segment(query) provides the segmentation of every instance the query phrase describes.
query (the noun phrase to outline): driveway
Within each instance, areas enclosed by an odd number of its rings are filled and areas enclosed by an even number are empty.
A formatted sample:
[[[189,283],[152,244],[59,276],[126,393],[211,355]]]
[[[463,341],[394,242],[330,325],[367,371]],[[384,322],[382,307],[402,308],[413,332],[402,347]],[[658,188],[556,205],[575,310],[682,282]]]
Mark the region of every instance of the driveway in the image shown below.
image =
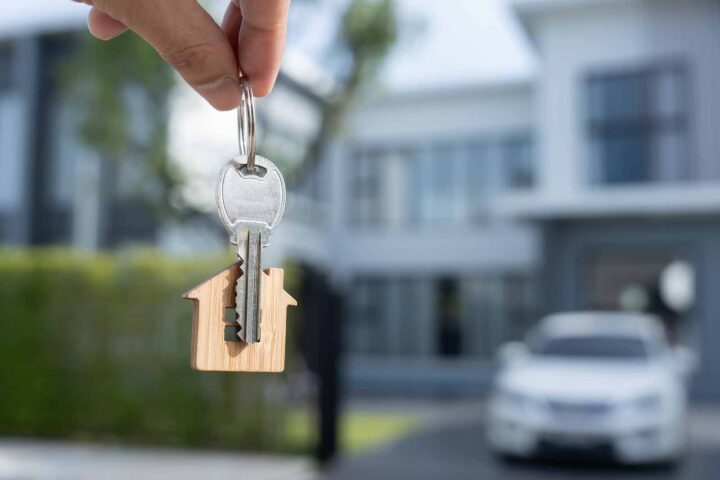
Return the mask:
[[[558,480],[562,479],[615,480],[716,480],[720,477],[720,409],[693,408],[690,420],[691,447],[687,459],[673,471],[667,468],[628,468],[582,464],[572,465],[543,462],[504,462],[496,458],[489,452],[484,436],[484,424],[481,406],[475,405],[465,405],[450,411],[438,412],[436,419],[428,422],[425,428],[394,443],[365,454],[342,460],[325,473],[324,480],[407,480],[428,479],[453,480],[501,479],[506,480]]]

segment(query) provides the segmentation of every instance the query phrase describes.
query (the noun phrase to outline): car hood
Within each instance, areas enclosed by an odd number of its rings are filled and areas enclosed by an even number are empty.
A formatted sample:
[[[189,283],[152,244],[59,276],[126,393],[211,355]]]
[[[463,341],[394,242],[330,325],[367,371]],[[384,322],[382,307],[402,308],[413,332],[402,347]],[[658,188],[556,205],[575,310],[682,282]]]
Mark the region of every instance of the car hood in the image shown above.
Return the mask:
[[[601,400],[620,401],[635,398],[640,395],[662,391],[670,387],[674,382],[673,377],[656,363],[623,362],[607,361],[540,360],[532,359],[507,367],[500,372],[497,381],[498,386],[520,393],[546,398],[559,398],[569,400]]]

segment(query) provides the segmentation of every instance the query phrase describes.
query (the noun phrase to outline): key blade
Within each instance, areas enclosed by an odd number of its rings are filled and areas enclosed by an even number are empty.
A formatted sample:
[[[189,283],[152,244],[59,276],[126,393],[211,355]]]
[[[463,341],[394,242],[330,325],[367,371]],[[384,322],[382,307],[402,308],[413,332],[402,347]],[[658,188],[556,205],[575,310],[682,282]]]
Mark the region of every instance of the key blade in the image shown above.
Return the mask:
[[[247,273],[248,267],[248,250],[249,230],[240,228],[235,231],[235,235],[237,242],[237,253],[240,263],[240,274],[236,282],[235,293],[236,309],[236,320],[240,328],[237,335],[240,339],[247,342],[247,326],[246,303],[247,285],[248,277]]]
[[[246,327],[245,338],[246,343],[250,344],[255,343],[260,341],[260,295],[262,240],[263,235],[261,230],[249,229],[247,248],[247,262],[245,270],[247,279],[245,301],[245,323]]]

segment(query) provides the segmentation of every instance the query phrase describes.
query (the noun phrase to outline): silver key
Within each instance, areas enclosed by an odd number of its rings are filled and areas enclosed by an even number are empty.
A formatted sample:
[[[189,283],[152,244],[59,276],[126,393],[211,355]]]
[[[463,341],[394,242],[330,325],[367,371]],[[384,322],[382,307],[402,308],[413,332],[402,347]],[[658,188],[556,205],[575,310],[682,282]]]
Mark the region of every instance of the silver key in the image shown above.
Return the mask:
[[[249,344],[260,342],[260,301],[261,257],[262,248],[268,244],[270,236],[283,215],[286,198],[284,179],[275,165],[264,157],[255,154],[255,170],[248,171],[245,156],[240,156],[227,163],[220,172],[216,192],[219,216],[230,236],[231,243],[236,244],[239,259],[241,263],[241,274],[236,285],[236,302],[237,320],[240,327],[238,337]]]

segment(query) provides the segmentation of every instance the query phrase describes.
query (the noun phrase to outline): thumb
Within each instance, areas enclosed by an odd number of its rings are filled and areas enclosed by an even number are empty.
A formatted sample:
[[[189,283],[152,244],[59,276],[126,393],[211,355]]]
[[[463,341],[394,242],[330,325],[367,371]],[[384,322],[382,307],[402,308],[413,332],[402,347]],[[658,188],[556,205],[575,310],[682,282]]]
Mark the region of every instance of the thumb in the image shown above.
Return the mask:
[[[239,106],[241,95],[238,78],[239,71],[234,51],[222,30],[202,7],[194,0],[95,0],[94,5],[129,27],[151,44],[166,61],[201,95],[214,107],[219,110],[229,110]]]

